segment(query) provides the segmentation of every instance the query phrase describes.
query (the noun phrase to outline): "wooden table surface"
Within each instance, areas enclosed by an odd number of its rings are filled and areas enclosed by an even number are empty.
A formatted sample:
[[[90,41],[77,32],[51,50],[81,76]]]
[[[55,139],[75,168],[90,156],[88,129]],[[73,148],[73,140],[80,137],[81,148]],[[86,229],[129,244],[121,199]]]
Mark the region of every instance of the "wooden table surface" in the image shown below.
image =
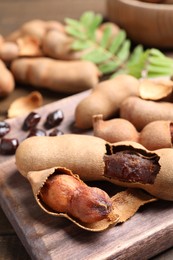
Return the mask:
[[[23,0],[0,0],[0,34],[6,35],[16,29],[25,22],[36,18],[48,20],[57,20],[62,21],[65,17],[78,18],[84,11],[88,10],[92,10],[102,14],[106,17],[106,0],[101,0],[97,1],[93,0],[89,0],[85,1],[81,0],[72,0],[74,1],[66,0],[61,1],[59,0],[29,0],[31,1]],[[1,208],[0,209],[0,260],[26,260],[30,259],[30,257],[23,246],[21,242],[15,233],[13,228],[6,217]],[[26,94],[31,91],[30,87],[25,89],[18,86],[17,85],[15,90],[9,97],[0,100],[0,120],[4,117],[3,113],[7,110],[10,104],[15,98]],[[44,104],[51,103],[49,102],[55,101],[63,97],[62,95],[52,93],[48,91],[42,92],[44,99]],[[173,248],[172,248],[153,258],[154,259],[160,259],[173,260]]]

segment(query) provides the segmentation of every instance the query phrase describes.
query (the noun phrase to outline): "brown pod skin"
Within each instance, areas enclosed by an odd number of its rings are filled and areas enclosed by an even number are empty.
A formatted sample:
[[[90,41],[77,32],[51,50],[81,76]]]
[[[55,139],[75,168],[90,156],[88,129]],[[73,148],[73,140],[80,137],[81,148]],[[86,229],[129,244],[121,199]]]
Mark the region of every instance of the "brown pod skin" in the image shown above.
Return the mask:
[[[139,144],[134,142],[119,142],[114,144],[110,144],[100,138],[92,136],[70,134],[60,136],[52,137],[47,136],[43,137],[31,137],[22,142],[18,147],[16,153],[16,165],[19,170],[26,178],[30,171],[38,171],[58,166],[67,168],[79,175],[82,180],[105,180],[121,186],[135,188],[141,188],[158,198],[168,200],[173,200],[173,165],[172,161],[173,155],[173,148],[167,148],[156,150],[152,152],[149,151]]]
[[[169,121],[155,121],[148,124],[144,127],[140,133],[138,141],[145,147],[149,150],[154,150],[164,148],[172,148],[172,144],[173,138],[172,140],[173,134],[173,122]]]
[[[93,223],[101,220],[107,217],[111,210],[111,200],[108,195],[104,191],[100,189],[95,187],[91,187],[87,186],[84,182],[82,182],[78,179],[72,176],[64,174],[54,175],[50,176],[43,186],[40,191],[40,196],[44,203],[56,212],[60,212],[65,213],[76,218],[85,223]]]
[[[92,63],[88,61],[62,61],[54,60],[50,58],[43,57],[41,58],[27,58],[17,59],[12,62],[11,66],[11,70],[14,76],[17,81],[37,87],[41,87],[49,89],[54,91],[72,94],[73,93],[77,93],[94,87],[98,82],[99,72],[96,66]]]
[[[75,112],[75,121],[76,127],[83,129],[88,129],[92,127],[92,116],[98,114],[102,114],[104,119],[110,118],[117,113],[122,103],[127,97],[132,96],[139,96],[139,91],[138,87],[140,82],[135,78],[131,76],[127,75],[119,75],[113,79],[104,81],[100,83],[93,89],[92,93],[81,101],[77,106]]]
[[[15,86],[15,81],[12,74],[6,67],[5,63],[1,60],[0,61],[0,72],[1,70],[0,79],[0,97],[4,97],[7,96],[14,90]]]
[[[139,134],[133,125],[128,121],[124,119],[118,118],[107,120],[103,120],[103,116],[101,115],[94,115],[93,118],[93,128],[94,136],[96,136],[102,138],[107,141],[111,143],[119,142],[120,141],[133,141],[137,142]]]
[[[173,104],[168,102],[157,102],[145,100],[143,100],[137,97],[129,97],[121,104],[120,111],[120,117],[125,119],[129,121],[135,126],[138,131],[141,131],[145,126],[151,122],[159,120],[173,120]]]

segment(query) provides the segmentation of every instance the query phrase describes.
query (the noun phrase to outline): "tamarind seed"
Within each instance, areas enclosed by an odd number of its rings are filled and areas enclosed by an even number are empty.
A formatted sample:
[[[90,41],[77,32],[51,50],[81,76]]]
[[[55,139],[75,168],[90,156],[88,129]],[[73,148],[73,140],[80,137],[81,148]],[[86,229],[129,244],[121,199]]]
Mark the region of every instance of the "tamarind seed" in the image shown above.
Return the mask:
[[[29,133],[27,137],[28,138],[34,136],[46,136],[46,131],[42,129],[34,128],[32,128]]]
[[[54,128],[49,134],[49,136],[57,136],[65,134],[58,128]]]
[[[52,112],[48,114],[48,115],[45,122],[44,126],[46,129],[50,129],[54,127],[59,125],[64,118],[64,114],[63,114],[62,110],[58,109],[58,110]]]
[[[36,126],[40,120],[41,118],[41,117],[38,113],[34,112],[31,112],[25,119],[23,123],[22,130],[26,131]]]
[[[9,139],[5,138],[2,138],[1,141],[0,146],[0,150],[1,154],[7,155],[11,155],[14,154],[19,144],[18,139],[14,138]]]
[[[7,122],[3,121],[0,121],[0,137],[2,137],[7,134],[10,130],[10,126]]]

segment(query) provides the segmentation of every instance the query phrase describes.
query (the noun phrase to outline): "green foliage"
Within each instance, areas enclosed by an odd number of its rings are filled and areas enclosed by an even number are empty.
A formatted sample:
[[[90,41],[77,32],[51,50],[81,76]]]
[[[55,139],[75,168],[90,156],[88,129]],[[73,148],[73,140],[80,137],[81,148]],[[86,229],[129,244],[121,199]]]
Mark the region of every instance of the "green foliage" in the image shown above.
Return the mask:
[[[101,38],[98,37],[98,29],[102,23],[103,19],[102,16],[89,11],[84,13],[79,20],[70,19],[70,18],[65,19],[66,25],[66,32],[75,39],[74,40],[70,48],[74,51],[85,51],[81,59],[90,61],[96,64],[103,75],[107,74],[111,74],[111,77],[115,77],[116,75],[124,73],[132,75],[137,78],[144,76],[151,77],[164,76],[168,76],[172,75],[173,69],[173,60],[165,56],[162,52],[155,48],[144,50],[143,46],[141,45],[136,46],[132,51],[131,48],[131,41],[127,37],[125,30],[120,30],[119,33],[113,36],[112,29],[109,23],[104,26],[102,33]]]

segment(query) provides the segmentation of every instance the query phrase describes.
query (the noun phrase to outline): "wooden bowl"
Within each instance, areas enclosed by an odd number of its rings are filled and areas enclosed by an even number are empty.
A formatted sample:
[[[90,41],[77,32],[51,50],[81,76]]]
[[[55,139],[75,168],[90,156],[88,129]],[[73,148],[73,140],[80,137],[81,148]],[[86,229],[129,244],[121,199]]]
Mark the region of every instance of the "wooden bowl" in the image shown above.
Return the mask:
[[[140,43],[147,47],[164,48],[173,48],[173,1],[164,1],[164,4],[155,3],[151,3],[134,0],[107,0],[107,14],[110,21],[114,22],[127,32],[127,36],[135,43],[138,44]]]

